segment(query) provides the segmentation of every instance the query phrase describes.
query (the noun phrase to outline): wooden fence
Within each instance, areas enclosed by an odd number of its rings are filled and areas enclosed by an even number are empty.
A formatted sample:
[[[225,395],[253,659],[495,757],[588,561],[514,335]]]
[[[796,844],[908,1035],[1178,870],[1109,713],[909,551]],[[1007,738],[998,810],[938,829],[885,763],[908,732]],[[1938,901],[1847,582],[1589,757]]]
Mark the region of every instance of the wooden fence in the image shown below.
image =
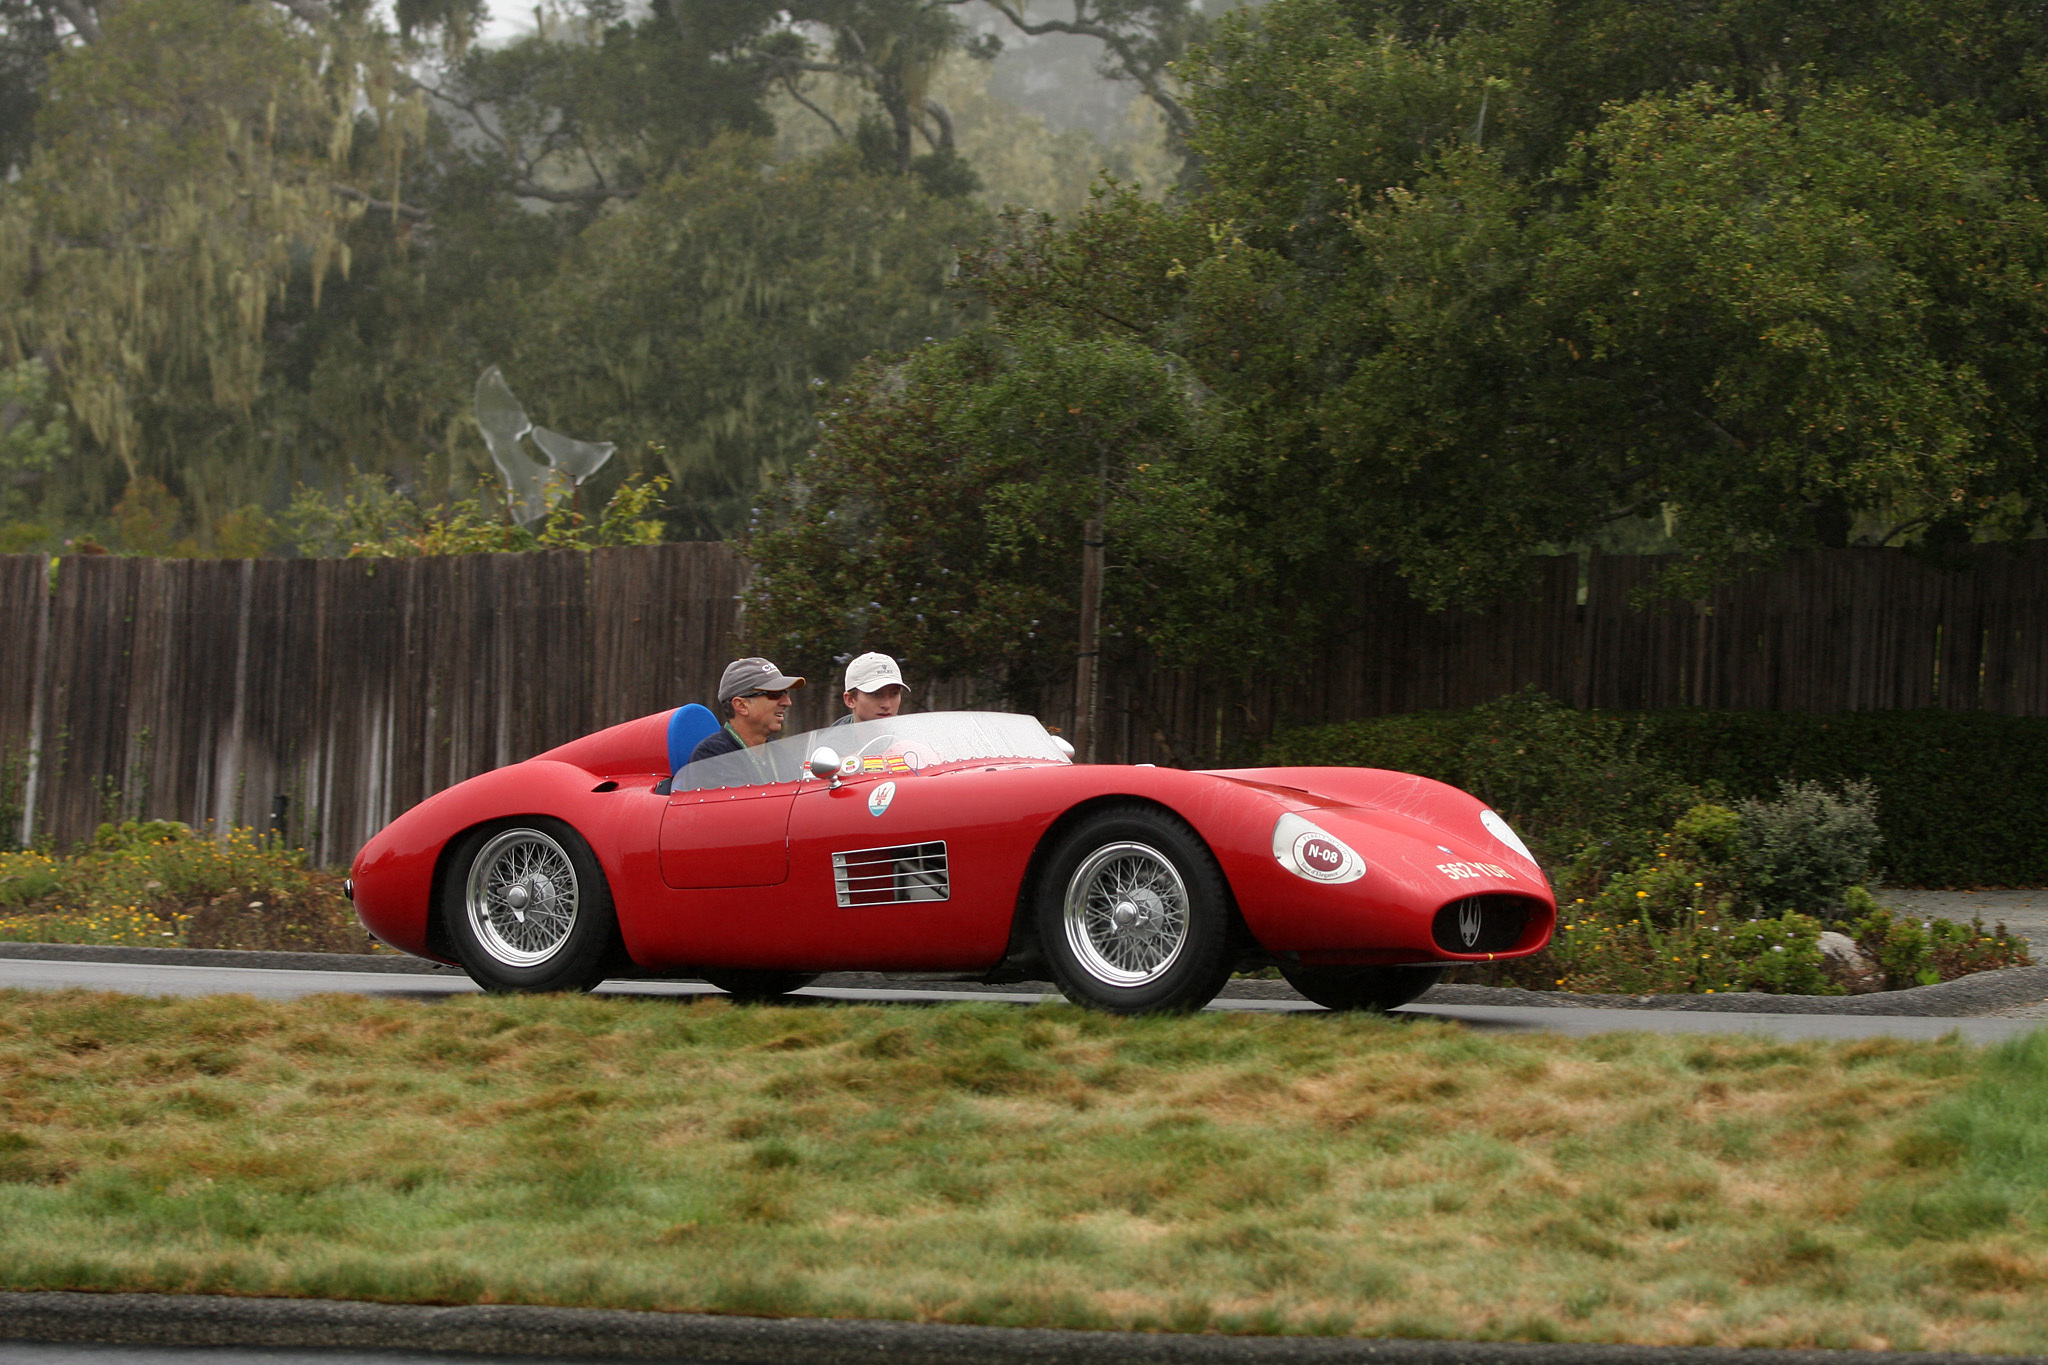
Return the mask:
[[[676,544],[642,549],[395,560],[216,561],[67,557],[57,563],[52,593],[48,561],[32,556],[0,558],[0,750],[20,777],[14,815],[23,829],[75,841],[104,819],[145,816],[268,826],[282,796],[287,831],[323,861],[341,861],[392,815],[445,786],[589,731],[712,692],[733,632],[745,568],[722,544]]]
[[[723,544],[677,544],[643,548],[413,560],[227,561],[0,556],[0,838],[79,840],[104,819],[145,816],[268,826],[275,816],[322,861],[343,861],[380,824],[433,791],[591,730],[709,694],[738,644],[745,565]],[[1637,610],[1630,597],[1661,565],[1646,557],[1543,560],[1535,596],[1487,614],[1425,613],[1391,576],[1361,575],[1352,620],[1299,668],[1241,691],[1199,670],[1131,669],[1103,680],[1099,760],[1196,765],[1250,754],[1277,726],[1475,704],[1531,683],[1581,706],[1630,709],[1678,706],[1829,711],[1927,707],[2048,715],[2048,544],[1971,550],[1961,568],[1941,570],[1894,550],[1813,551],[1725,586],[1705,601]],[[974,704],[971,686],[916,678],[920,706]],[[830,720],[837,696],[831,685],[799,694],[796,727]],[[1071,722],[1071,696],[1052,693],[1039,706],[1049,723]]]

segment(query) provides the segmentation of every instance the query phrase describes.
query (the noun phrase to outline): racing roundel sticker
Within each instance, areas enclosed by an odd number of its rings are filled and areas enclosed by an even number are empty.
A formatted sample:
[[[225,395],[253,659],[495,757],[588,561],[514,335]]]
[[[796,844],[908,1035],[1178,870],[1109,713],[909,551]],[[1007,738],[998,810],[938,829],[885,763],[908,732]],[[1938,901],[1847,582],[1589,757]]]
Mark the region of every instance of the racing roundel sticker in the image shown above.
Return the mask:
[[[1347,860],[1343,850],[1331,841],[1318,835],[1308,834],[1302,836],[1295,846],[1295,856],[1306,871],[1323,876],[1333,876],[1343,872]]]
[[[1367,870],[1365,862],[1358,853],[1326,831],[1297,814],[1289,813],[1281,815],[1275,826],[1272,847],[1276,859],[1291,872],[1306,879],[1328,883],[1347,883],[1364,876]]]
[[[879,817],[884,814],[892,802],[896,791],[896,782],[890,781],[879,784],[868,796],[867,807],[872,816]]]

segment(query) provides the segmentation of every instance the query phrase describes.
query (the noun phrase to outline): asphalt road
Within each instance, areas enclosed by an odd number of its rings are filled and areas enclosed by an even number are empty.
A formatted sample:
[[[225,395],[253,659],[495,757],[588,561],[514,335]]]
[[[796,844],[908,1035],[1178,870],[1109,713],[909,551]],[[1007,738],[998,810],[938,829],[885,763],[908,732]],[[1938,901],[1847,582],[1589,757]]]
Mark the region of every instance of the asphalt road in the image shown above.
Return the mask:
[[[1990,1043],[2041,1027],[2039,1019],[2024,1017],[1971,1017],[1813,1012],[1814,1002],[1802,1002],[1800,1012],[1721,1012],[1690,1008],[1562,1008],[1528,1003],[1525,993],[1512,993],[1512,1003],[1482,1003],[1494,995],[1479,988],[1453,988],[1456,1001],[1427,1000],[1398,1012],[1405,1016],[1457,1020],[1477,1030],[1582,1035],[1619,1031],[1768,1034],[1789,1040],[1873,1037],[1934,1038],[1957,1032],[1974,1043]],[[386,970],[324,970],[297,965],[309,959],[303,955],[267,955],[289,959],[294,965],[241,966],[219,964],[265,955],[180,953],[181,963],[15,957],[6,954],[30,951],[28,945],[0,945],[0,988],[51,989],[81,988],[144,995],[242,994],[283,999],[337,992],[426,1002],[478,990],[466,977],[452,970],[420,971],[411,963],[371,961]],[[921,1004],[968,1000],[1033,1005],[1059,998],[1036,990],[1027,991],[918,984],[874,985],[822,984],[800,993],[806,999]],[[1275,983],[1239,983],[1210,1009],[1271,1012],[1320,1011]],[[599,988],[599,993],[677,997],[719,993],[706,983],[614,981]],[[2030,999],[2048,998],[2048,982],[2031,976]],[[57,953],[65,950],[37,945],[36,952]],[[153,950],[130,950],[131,958]]]
[[[360,1351],[313,1348],[294,1349],[253,1346],[198,1347],[153,1345],[110,1345],[93,1343],[10,1341],[0,1340],[0,1365],[450,1365],[448,1354],[411,1351]],[[494,1355],[489,1358],[501,1365],[566,1365],[569,1361],[589,1362],[592,1357],[546,1357]]]
[[[1758,1350],[1561,1343],[1490,1343],[1396,1339],[1243,1337],[998,1328],[853,1320],[769,1319],[497,1305],[447,1308],[308,1300],[261,1300],[175,1296],[0,1293],[0,1362],[40,1365],[120,1365],[142,1360],[190,1360],[207,1364],[334,1361],[386,1365],[479,1354],[501,1361],[658,1359],[704,1365],[1231,1365],[1898,1365],[1895,1353],[1852,1350]],[[2048,1365],[2048,1358],[1925,1353],[1909,1357],[1917,1365]],[[25,1343],[38,1340],[72,1348],[77,1355]],[[146,1347],[148,1355],[129,1354],[122,1347]]]

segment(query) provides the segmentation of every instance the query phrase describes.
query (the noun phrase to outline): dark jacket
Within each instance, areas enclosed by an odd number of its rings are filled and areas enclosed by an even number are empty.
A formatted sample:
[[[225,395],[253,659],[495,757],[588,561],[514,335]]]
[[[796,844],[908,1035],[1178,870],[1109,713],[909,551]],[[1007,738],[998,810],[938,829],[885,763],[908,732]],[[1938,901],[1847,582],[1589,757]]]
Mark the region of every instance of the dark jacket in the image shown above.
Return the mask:
[[[739,750],[747,746],[728,722],[717,731],[700,741],[692,751],[687,761],[691,763]]]

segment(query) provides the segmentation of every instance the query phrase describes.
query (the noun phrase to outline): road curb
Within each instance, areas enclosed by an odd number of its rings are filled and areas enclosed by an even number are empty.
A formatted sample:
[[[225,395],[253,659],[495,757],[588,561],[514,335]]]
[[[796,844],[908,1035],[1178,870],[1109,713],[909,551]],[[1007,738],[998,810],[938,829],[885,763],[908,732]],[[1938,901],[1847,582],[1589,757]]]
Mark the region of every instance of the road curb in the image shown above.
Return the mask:
[[[35,942],[0,941],[0,958],[20,960],[121,963],[125,964],[245,968],[268,970],[340,971],[416,975],[461,974],[459,968],[399,954],[355,954],[56,944]]]
[[[1241,1337],[1006,1328],[861,1320],[775,1319],[506,1305],[440,1307],[336,1301],[60,1292],[0,1292],[0,1340],[158,1346],[381,1350],[595,1359],[687,1360],[697,1365],[1040,1365],[1597,1365],[1899,1365],[1902,1353],[1860,1350],[1772,1349],[1299,1337]],[[1912,1365],[2048,1365],[2048,1357],[1913,1352]]]

